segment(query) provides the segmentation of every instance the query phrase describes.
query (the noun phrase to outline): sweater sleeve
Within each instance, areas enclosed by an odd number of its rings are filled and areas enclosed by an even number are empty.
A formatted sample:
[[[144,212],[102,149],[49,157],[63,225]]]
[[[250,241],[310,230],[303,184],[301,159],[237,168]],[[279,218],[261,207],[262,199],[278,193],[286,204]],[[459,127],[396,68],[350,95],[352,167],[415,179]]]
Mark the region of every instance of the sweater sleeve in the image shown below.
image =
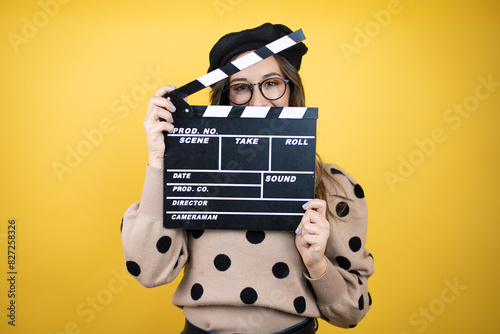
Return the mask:
[[[306,277],[310,281],[317,298],[317,303],[323,318],[334,325],[345,328],[352,328],[357,325],[366,314],[372,303],[371,297],[368,291],[367,281],[374,271],[374,264],[372,255],[365,249],[367,225],[367,207],[363,189],[352,177],[335,165],[325,165],[326,170],[334,177],[328,184],[329,195],[327,200],[328,206],[333,214],[328,216],[331,227],[330,234],[325,255],[328,264],[326,272],[319,278],[313,279]]]
[[[169,283],[175,279],[188,259],[187,239],[185,230],[175,229],[167,229],[163,227],[163,189],[162,180],[163,169],[155,168],[147,165],[145,181],[141,201],[130,206],[124,214],[122,224],[122,240],[127,271],[142,285],[149,288]]]

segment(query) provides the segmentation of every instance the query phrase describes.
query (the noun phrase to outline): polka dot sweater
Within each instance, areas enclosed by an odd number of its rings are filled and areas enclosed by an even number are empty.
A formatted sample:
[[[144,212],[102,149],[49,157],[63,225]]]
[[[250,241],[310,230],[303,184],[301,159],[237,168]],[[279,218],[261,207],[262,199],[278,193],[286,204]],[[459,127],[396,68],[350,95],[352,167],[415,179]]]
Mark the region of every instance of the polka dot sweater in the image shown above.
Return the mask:
[[[153,287],[171,283],[186,265],[186,270],[172,300],[175,305],[196,314],[193,310],[224,307],[229,308],[255,307],[273,310],[287,315],[322,318],[339,327],[352,328],[364,317],[372,302],[367,286],[367,279],[374,273],[373,258],[365,248],[367,221],[367,209],[363,189],[344,171],[334,165],[324,165],[341,187],[328,183],[327,188],[329,192],[328,205],[336,216],[329,218],[331,230],[325,255],[328,265],[327,270],[320,278],[310,279],[295,245],[295,236],[294,232],[268,231],[213,230],[194,230],[164,229],[162,221],[162,170],[148,166],[141,202],[133,204],[125,213],[122,223],[122,238],[127,271],[146,287]]]

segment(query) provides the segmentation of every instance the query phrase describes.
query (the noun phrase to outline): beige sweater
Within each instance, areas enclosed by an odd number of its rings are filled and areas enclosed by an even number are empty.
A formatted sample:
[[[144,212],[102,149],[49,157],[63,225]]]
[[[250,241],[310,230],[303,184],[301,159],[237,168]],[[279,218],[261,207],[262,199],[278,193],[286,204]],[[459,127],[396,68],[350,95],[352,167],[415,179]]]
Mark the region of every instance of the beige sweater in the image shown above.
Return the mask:
[[[362,188],[345,172],[335,165],[324,165],[346,192],[334,186],[332,182],[327,184],[329,190],[328,206],[342,219],[330,219],[331,231],[326,252],[328,267],[324,275],[316,279],[310,279],[295,245],[295,236],[294,232],[268,231],[206,230],[188,230],[165,229],[162,222],[163,170],[148,166],[141,202],[133,204],[124,215],[122,225],[122,238],[127,269],[144,287],[153,287],[169,283],[175,279],[185,265],[187,269],[173,297],[173,304],[182,308],[188,320],[207,331],[217,331],[221,333],[267,333],[285,328],[307,317],[320,317],[337,326],[348,328],[356,325],[364,316],[370,307],[371,299],[367,289],[367,279],[374,273],[373,258],[365,248],[367,223],[367,208]]]

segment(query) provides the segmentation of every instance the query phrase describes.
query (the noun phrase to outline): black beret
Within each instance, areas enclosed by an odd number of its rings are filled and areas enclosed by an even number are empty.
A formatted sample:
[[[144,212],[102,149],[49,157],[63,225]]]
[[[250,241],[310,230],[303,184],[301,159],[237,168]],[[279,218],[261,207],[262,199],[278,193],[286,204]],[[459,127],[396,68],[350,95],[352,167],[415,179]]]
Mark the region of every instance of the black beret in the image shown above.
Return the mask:
[[[249,51],[258,49],[276,40],[293,32],[286,25],[266,23],[258,27],[228,34],[219,39],[210,52],[209,56],[210,66],[207,73],[212,71],[225,65],[236,55]],[[301,42],[278,53],[289,61],[298,71],[300,68],[302,57],[309,49]]]

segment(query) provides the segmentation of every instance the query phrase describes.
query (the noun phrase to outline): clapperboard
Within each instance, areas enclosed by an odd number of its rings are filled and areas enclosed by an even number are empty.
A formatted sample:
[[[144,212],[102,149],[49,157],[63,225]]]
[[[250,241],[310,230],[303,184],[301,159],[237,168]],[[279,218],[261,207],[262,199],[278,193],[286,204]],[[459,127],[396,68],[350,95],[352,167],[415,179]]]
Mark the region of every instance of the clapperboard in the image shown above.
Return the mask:
[[[175,128],[171,134],[165,135],[164,202],[164,212],[163,219],[165,228],[259,230],[295,230],[304,213],[301,205],[314,197],[317,108],[295,107],[279,107],[191,106],[185,102],[184,98],[305,39],[300,30],[281,38],[247,55],[165,95],[178,109],[173,115]]]

